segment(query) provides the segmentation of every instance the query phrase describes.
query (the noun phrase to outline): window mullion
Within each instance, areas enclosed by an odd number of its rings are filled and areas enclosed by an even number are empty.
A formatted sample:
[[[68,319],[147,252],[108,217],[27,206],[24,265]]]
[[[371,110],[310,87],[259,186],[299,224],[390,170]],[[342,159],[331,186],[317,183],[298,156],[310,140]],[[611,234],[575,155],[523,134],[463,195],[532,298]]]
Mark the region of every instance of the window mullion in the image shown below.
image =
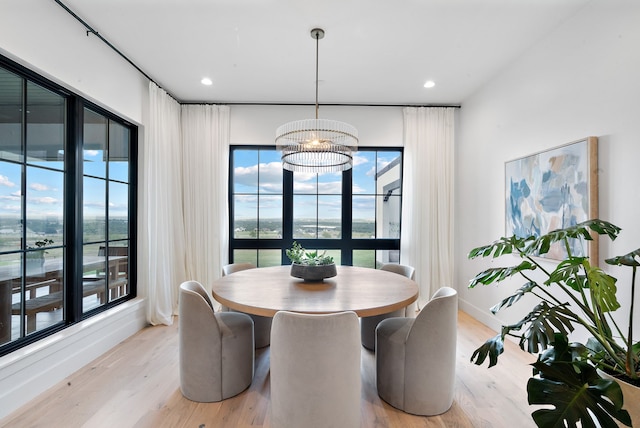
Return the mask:
[[[342,181],[342,216],[341,221],[342,233],[341,242],[343,243],[341,246],[341,256],[342,264],[349,265],[353,265],[353,249],[351,244],[352,240],[352,194],[353,184],[352,186],[353,174],[352,169],[343,172]]]
[[[293,242],[293,180],[293,172],[287,170],[283,170],[283,222],[282,233],[282,260],[284,264],[288,259],[285,252],[287,248],[290,248]]]

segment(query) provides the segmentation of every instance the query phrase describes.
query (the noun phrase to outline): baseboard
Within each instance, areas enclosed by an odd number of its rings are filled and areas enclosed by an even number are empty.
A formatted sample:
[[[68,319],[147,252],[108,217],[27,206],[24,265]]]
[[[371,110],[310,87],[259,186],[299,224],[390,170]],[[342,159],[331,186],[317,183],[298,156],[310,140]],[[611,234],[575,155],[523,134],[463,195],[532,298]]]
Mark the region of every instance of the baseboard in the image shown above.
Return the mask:
[[[475,319],[493,330],[497,332],[501,331],[502,324],[500,320],[496,317],[492,315],[489,311],[485,309],[481,309],[465,300],[459,299],[459,309],[465,312]]]
[[[0,358],[0,419],[5,417],[62,380],[146,326],[146,299],[134,299],[81,322],[55,334]]]

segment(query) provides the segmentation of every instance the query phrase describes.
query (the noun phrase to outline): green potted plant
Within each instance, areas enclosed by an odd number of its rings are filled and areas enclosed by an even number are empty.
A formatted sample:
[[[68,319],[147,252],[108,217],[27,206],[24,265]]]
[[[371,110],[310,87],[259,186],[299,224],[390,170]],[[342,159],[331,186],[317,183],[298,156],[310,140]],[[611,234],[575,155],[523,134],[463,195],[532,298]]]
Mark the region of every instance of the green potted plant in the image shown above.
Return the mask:
[[[42,273],[44,269],[45,254],[48,252],[45,249],[46,246],[54,244],[53,240],[46,238],[34,242],[35,247],[27,246],[26,259],[26,268],[27,274],[35,274]]]
[[[337,272],[333,257],[326,255],[326,251],[320,253],[317,251],[307,251],[298,243],[294,241],[292,247],[286,250],[286,255],[292,261],[291,271],[291,275],[297,278],[301,278],[306,281],[311,282],[321,281],[327,278],[336,276]]]
[[[640,248],[623,256],[607,259],[606,264],[631,267],[631,296],[623,298],[630,303],[628,318],[629,329],[623,332],[611,314],[620,307],[617,295],[616,279],[591,263],[587,257],[573,256],[569,243],[571,239],[591,239],[591,233],[606,235],[614,241],[622,229],[608,222],[594,219],[538,237],[504,237],[488,245],[472,249],[468,258],[489,257],[495,258],[510,254],[519,257],[519,263],[512,266],[489,268],[476,275],[470,282],[469,287],[498,283],[509,278],[521,277],[526,281],[514,293],[490,309],[493,314],[518,303],[524,295],[533,295],[541,301],[518,323],[502,326],[500,334],[488,340],[473,353],[471,361],[480,366],[489,358],[489,367],[494,366],[503,350],[503,342],[508,335],[517,338],[522,349],[539,357],[533,365],[533,374],[527,384],[528,404],[553,406],[538,409],[531,414],[538,427],[575,427],[578,422],[584,427],[595,427],[594,420],[603,428],[618,426],[615,420],[630,427],[632,419],[640,426],[640,421],[633,412],[639,412],[640,400],[629,395],[640,391],[640,342],[633,339],[633,319],[636,270],[640,263]],[[547,253],[553,243],[560,243],[566,248],[567,255],[552,271],[536,257]],[[575,326],[581,326],[592,336],[584,343],[570,342],[569,337]],[[624,401],[621,386],[625,388]],[[627,410],[632,410],[631,418]]]

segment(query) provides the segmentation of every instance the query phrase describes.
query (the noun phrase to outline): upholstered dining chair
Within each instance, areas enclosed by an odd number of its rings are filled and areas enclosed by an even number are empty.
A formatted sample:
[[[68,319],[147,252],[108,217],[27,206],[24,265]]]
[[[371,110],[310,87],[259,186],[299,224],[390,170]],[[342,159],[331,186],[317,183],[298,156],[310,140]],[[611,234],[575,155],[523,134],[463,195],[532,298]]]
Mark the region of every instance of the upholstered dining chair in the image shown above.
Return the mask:
[[[272,426],[280,428],[285,427],[338,427],[343,428],[360,427],[360,413],[361,377],[360,370],[361,350],[358,334],[358,317],[353,311],[328,314],[305,314],[281,311],[275,314],[273,321],[270,354],[270,367]]]
[[[235,396],[250,386],[254,373],[254,360],[253,321],[245,314],[234,312],[214,312],[212,301],[204,287],[196,281],[186,281],[180,285],[179,300],[179,350],[180,386],[182,394],[189,400],[200,402],[216,402]]]
[[[257,266],[252,263],[244,262],[240,263],[234,263],[223,266],[222,271],[222,275],[224,276],[232,274],[239,271],[257,268],[255,267]]]
[[[415,303],[413,303],[405,308],[403,308],[392,312],[379,315],[361,318],[361,342],[364,347],[370,350],[375,350],[375,331],[378,324],[383,320],[392,317],[412,317],[415,312],[416,307]],[[380,270],[392,272],[406,277],[412,280],[415,280],[415,269],[410,266],[392,263],[388,263],[381,266]]]
[[[379,396],[389,404],[408,413],[419,415],[437,415],[445,412],[452,406],[455,378],[458,300],[456,291],[448,286],[438,290],[415,318],[390,318],[382,321],[377,327],[376,360],[376,382]]]
[[[253,314],[248,314],[254,322],[254,326],[255,348],[262,348],[270,345],[270,341],[271,328],[272,322],[272,318]],[[223,266],[222,271],[223,276],[229,275],[244,270],[257,268],[253,263],[233,263]],[[222,305],[221,311],[231,311],[228,307]]]

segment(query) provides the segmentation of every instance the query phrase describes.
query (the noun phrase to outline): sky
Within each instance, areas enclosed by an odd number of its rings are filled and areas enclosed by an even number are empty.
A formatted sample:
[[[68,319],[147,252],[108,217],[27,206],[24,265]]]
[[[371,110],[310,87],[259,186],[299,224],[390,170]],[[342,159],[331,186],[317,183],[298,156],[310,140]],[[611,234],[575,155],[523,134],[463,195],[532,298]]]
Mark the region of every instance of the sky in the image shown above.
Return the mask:
[[[234,150],[234,172],[235,214],[236,219],[254,219],[259,205],[260,218],[282,218],[282,166],[279,152],[273,149]],[[295,172],[294,177],[294,218],[316,218],[339,219],[341,215],[341,199],[342,173],[313,174]],[[353,180],[353,218],[373,221],[375,217],[375,174],[400,155],[400,152],[374,151],[362,151],[354,153]],[[316,191],[319,195],[316,207]]]
[[[41,162],[31,162],[27,168],[26,198],[28,217],[33,218],[62,217],[64,206],[64,176],[62,162]],[[21,165],[0,161],[0,216],[10,216],[19,218],[21,210]],[[84,213],[85,217],[97,216],[104,217],[105,207],[105,181],[95,178],[84,178]],[[109,208],[111,216],[115,217],[126,216],[128,209],[128,188],[126,184],[111,182],[109,192],[110,201]],[[106,164],[103,160],[102,151],[84,151],[84,175],[95,175],[99,177],[104,177],[106,173]],[[128,181],[128,162],[111,162],[109,172],[111,179]],[[37,166],[45,166],[50,169],[41,168]]]

